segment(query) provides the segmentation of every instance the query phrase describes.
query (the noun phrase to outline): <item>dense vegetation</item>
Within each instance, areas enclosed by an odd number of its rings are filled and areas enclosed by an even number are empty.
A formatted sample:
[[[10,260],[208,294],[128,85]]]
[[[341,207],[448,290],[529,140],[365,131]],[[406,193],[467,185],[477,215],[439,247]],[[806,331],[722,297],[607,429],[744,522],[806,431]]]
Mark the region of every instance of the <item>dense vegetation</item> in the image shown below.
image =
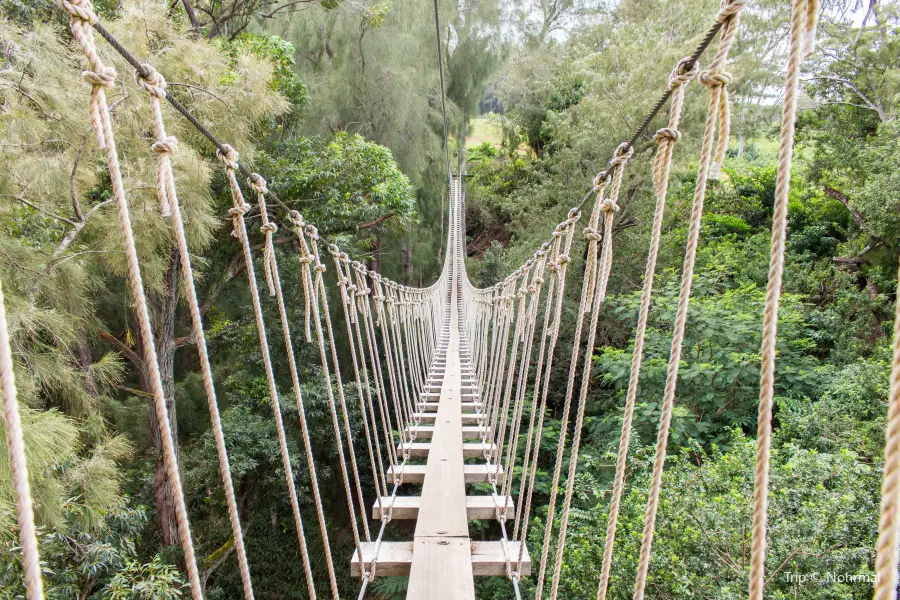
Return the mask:
[[[86,121],[88,89],[78,78],[83,64],[58,12],[39,0],[1,0],[0,24],[0,271],[11,319],[48,598],[183,598],[184,578],[135,318],[123,283],[125,269],[103,158]],[[896,3],[826,3],[817,51],[805,65],[797,157],[792,183],[784,305],[781,313],[767,597],[854,600],[871,596],[900,230],[900,13]],[[105,23],[133,52],[165,73],[173,93],[269,180],[269,186],[323,231],[383,274],[414,285],[431,283],[442,257],[446,204],[443,137],[432,6],[428,3],[240,0],[167,3],[126,0],[95,5]],[[486,0],[467,8],[440,4],[454,171],[467,173],[467,219],[471,278],[491,285],[521,263],[582,196],[592,178],[656,99],[672,67],[703,36],[719,3],[690,0],[553,1],[524,5]],[[746,11],[732,58],[733,139],[722,178],[710,185],[651,572],[651,597],[737,599],[746,594],[761,325],[775,179],[775,147],[788,3],[762,0]],[[211,146],[165,106],[169,132],[180,139],[175,168],[210,342],[226,435],[258,598],[305,598],[305,587],[240,257],[225,216],[231,199]],[[101,43],[102,54],[120,73],[110,98],[128,188],[207,598],[241,596],[205,399],[170,227],[159,215],[147,101],[124,63]],[[636,145],[620,203],[610,295],[601,317],[561,598],[591,598],[595,595],[653,202],[650,168],[658,119]],[[699,84],[689,90],[670,192],[613,569],[612,597],[629,599],[640,535],[707,92]],[[297,338],[296,348],[343,595],[356,596],[345,567],[352,550],[316,349]],[[0,599],[22,597],[9,466],[0,452]],[[556,360],[530,549],[540,548],[567,365]],[[493,106],[500,135],[480,145],[465,144],[481,106]],[[293,456],[303,455],[295,407],[282,403]],[[280,261],[287,299],[300,295],[297,261]],[[387,577],[374,585],[374,598],[404,597],[405,581]],[[506,580],[479,582],[479,598],[509,598]],[[278,384],[289,392],[287,360],[272,346]],[[575,310],[581,261],[570,269],[568,313]],[[572,346],[572,318],[565,318],[558,351]],[[306,469],[298,462],[294,470],[301,495],[310,489]],[[284,259],[297,253],[287,235],[277,245]],[[314,569],[324,585],[324,558],[314,553]],[[277,323],[274,300],[263,298],[270,322]],[[302,321],[303,302],[292,302],[292,319]],[[396,521],[389,529],[399,540],[409,533]]]

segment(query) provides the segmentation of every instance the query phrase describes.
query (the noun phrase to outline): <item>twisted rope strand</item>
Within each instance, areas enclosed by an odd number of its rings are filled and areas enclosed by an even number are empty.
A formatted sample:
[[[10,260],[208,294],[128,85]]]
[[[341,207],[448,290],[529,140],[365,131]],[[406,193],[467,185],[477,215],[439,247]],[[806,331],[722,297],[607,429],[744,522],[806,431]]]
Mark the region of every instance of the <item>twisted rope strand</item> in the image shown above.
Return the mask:
[[[189,250],[170,157],[178,151],[177,139],[167,134],[161,108],[161,100],[166,94],[166,80],[152,65],[144,64],[146,76],[136,71],[136,78],[139,84],[148,94],[157,139],[150,147],[158,155],[157,182],[157,192],[160,202],[162,216],[170,216],[176,240],[183,278],[191,316],[193,333],[201,364],[201,373],[209,410],[217,454],[219,470],[223,483],[226,502],[245,600],[253,600],[254,596],[239,514],[221,420],[199,303],[197,296]]]
[[[105,150],[113,195],[116,201],[119,226],[122,236],[128,271],[128,281],[140,327],[143,357],[148,371],[160,434],[164,464],[175,507],[177,529],[184,556],[189,583],[194,600],[200,600],[203,596],[178,465],[176,451],[168,414],[155,345],[131,222],[130,210],[125,193],[105,90],[114,84],[116,74],[114,68],[104,65],[96,51],[93,34],[93,25],[97,19],[89,0],[61,0],[62,8],[70,15],[70,30],[89,63],[89,70],[82,73],[83,78],[92,86],[89,108],[92,127],[100,147]]]
[[[760,385],[754,489],[749,588],[749,600],[760,600],[764,597],[767,515],[770,460],[778,317],[783,277],[790,180],[795,126],[799,95],[800,64],[805,43],[804,38],[815,21],[815,17],[810,18],[810,10],[817,14],[818,0],[794,0],[792,8],[791,37],[787,68],[773,217],[770,262],[762,333]]]
[[[17,397],[10,339],[2,286],[0,281],[0,389],[3,399],[3,419],[9,456],[9,461],[16,501],[17,521],[19,529],[18,536],[22,551],[23,571],[23,579],[28,600],[43,600],[44,596],[37,537],[31,496],[22,426]]]

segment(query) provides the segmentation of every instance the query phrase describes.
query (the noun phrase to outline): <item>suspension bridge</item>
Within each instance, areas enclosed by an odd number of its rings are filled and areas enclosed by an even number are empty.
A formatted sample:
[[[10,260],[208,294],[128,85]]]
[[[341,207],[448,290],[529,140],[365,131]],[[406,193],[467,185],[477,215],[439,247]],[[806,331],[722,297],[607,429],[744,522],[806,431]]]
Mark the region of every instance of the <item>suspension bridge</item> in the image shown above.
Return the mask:
[[[727,58],[748,0],[724,0],[700,46],[674,66],[665,91],[630,139],[619,145],[607,168],[593,179],[587,193],[524,264],[494,286],[480,290],[469,281],[465,267],[465,189],[447,161],[450,201],[446,254],[441,275],[429,288],[412,288],[390,281],[344,252],[269,189],[264,177],[241,164],[238,154],[167,91],[164,75],[132,54],[101,23],[88,0],[61,0],[73,37],[88,63],[83,76],[90,88],[89,119],[99,147],[104,149],[128,268],[128,286],[134,302],[176,515],[187,580],[193,600],[204,597],[159,368],[126,189],[122,182],[113,124],[105,93],[118,76],[98,47],[97,34],[134,70],[147,99],[155,140],[148,149],[158,156],[157,187],[160,213],[171,225],[178,248],[232,535],[245,600],[254,599],[253,566],[248,559],[218,406],[216,390],[172,166],[178,141],[166,132],[165,100],[209,139],[225,172],[234,204],[228,214],[236,241],[242,248],[247,281],[308,596],[339,599],[338,572],[360,578],[358,597],[364,599],[375,576],[409,576],[407,599],[475,599],[476,577],[507,577],[517,599],[523,579],[534,581],[534,598],[558,598],[591,373],[591,356],[613,262],[613,231],[624,174],[636,143],[665,108],[669,121],[651,137],[658,144],[652,169],[656,210],[652,224],[597,596],[607,598],[634,411],[674,146],[678,142],[686,87],[696,80],[708,89],[708,109],[684,254],[679,295],[633,598],[645,598],[670,427],[707,182],[718,177],[730,136]],[[776,331],[785,249],[785,229],[801,60],[814,48],[818,0],[793,0],[774,211],[769,281],[764,317],[748,598],[764,598],[769,467]],[[317,347],[354,547],[352,556],[333,556],[293,344],[300,341]],[[13,358],[0,290],[0,368],[6,435],[15,489],[24,582],[29,600],[43,599],[42,573],[13,370]],[[896,324],[881,518],[876,563],[876,599],[896,599],[900,495],[900,317]],[[285,303],[273,238],[279,222],[295,234],[303,297],[303,320],[293,323]],[[291,395],[297,405],[311,496],[298,494],[280,403]],[[541,452],[551,370],[556,360],[569,371],[554,453]],[[527,548],[539,458],[553,466],[542,543]],[[558,348],[566,287],[581,286],[571,349]],[[416,521],[412,540],[386,541],[385,534],[392,521]],[[281,395],[272,366],[275,352],[290,366],[290,394]],[[470,536],[472,520],[493,522],[494,540],[475,540]],[[341,362],[335,343],[335,327],[345,327],[352,360]],[[332,268],[341,306],[332,312],[325,274]],[[316,552],[326,558],[326,578],[315,577],[309,557]],[[260,229],[250,233],[245,216],[258,211]],[[263,237],[262,253],[254,254],[250,235]],[[303,508],[314,509],[315,523],[303,522]],[[356,411],[363,428],[360,436],[350,425]],[[716,47],[704,70],[699,63],[711,46]],[[306,538],[310,526],[319,530],[315,545]],[[583,265],[570,269],[574,256],[584,256]],[[281,331],[281,340],[268,338],[269,328]],[[356,388],[355,401],[345,395],[345,387]],[[368,474],[375,489],[363,489]],[[265,323],[277,311],[278,323]]]

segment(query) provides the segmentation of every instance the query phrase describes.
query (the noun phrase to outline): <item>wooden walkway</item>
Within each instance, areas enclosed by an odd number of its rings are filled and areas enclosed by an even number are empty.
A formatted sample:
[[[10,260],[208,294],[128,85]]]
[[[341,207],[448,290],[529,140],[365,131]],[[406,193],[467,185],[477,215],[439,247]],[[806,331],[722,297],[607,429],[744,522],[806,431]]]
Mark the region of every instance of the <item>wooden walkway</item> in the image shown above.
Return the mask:
[[[403,484],[422,484],[421,495],[397,496],[393,502],[392,519],[417,520],[413,542],[383,542],[378,552],[376,576],[409,575],[407,598],[417,600],[475,600],[474,576],[506,576],[506,555],[501,541],[474,542],[469,535],[469,521],[497,518],[499,507],[508,519],[514,518],[515,504],[511,497],[504,498],[490,494],[468,495],[466,485],[487,482],[492,472],[502,481],[502,468],[484,461],[485,451],[491,448],[482,441],[482,433],[488,433],[487,418],[483,413],[465,334],[461,281],[462,259],[461,244],[451,232],[448,248],[457,250],[451,260],[447,302],[448,309],[442,326],[441,337],[425,388],[416,408],[420,420],[414,442],[400,445],[399,450],[408,449],[411,458],[426,459],[425,464],[407,464],[402,467]],[[363,567],[368,570],[374,557],[375,543],[364,543],[361,548]],[[380,519],[382,505],[389,505],[392,498],[379,498],[372,507],[372,518]],[[361,577],[360,558],[355,552],[350,568],[353,576]],[[530,575],[531,561],[526,549],[520,575]],[[461,207],[459,183],[454,182],[453,206]],[[519,542],[509,542],[506,549],[510,556],[518,557]],[[451,219],[451,231],[459,226],[458,207]]]

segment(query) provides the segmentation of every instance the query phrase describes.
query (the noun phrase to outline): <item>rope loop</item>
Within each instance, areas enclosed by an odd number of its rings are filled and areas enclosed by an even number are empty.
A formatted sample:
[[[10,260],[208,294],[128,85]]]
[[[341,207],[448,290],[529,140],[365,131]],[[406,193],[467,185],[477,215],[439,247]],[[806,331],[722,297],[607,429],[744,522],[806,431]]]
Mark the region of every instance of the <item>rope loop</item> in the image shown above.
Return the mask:
[[[227,144],[224,144],[222,149],[217,149],[216,154],[218,159],[227,169],[236,170],[239,166],[239,154],[233,147]]]
[[[717,15],[717,20],[722,23],[727,21],[737,15],[744,7],[748,5],[750,0],[722,0],[721,7],[719,12]]]
[[[611,175],[607,170],[596,175],[593,181],[593,192],[598,193],[602,191],[611,181]],[[570,219],[571,217],[571,210],[570,212]]]
[[[633,155],[635,149],[627,142],[623,142],[616,148],[613,159],[610,160],[610,166],[614,168],[623,166]]]
[[[136,81],[140,87],[150,94],[159,98],[165,98],[167,94],[167,83],[163,75],[158,72],[155,67],[147,63],[143,63],[142,66],[145,72],[135,71],[135,77]]]
[[[251,173],[247,180],[247,184],[259,194],[268,195],[269,191],[267,187],[267,182],[262,176],[257,173]]]
[[[61,8],[65,11],[72,17],[93,25],[98,21],[97,15],[93,11],[92,3],[79,0],[61,0],[59,4]]]
[[[697,76],[700,71],[700,66],[699,61],[692,60],[690,56],[681,59],[671,73],[669,81],[669,88],[674,91],[677,88],[686,84]]]
[[[700,75],[699,79],[702,84],[709,88],[712,88],[722,86],[727,86],[732,81],[733,77],[730,73],[722,71],[721,72],[703,71]]]
[[[680,141],[682,138],[682,132],[676,128],[668,127],[658,129],[653,139],[659,144],[666,142],[672,143]]]

